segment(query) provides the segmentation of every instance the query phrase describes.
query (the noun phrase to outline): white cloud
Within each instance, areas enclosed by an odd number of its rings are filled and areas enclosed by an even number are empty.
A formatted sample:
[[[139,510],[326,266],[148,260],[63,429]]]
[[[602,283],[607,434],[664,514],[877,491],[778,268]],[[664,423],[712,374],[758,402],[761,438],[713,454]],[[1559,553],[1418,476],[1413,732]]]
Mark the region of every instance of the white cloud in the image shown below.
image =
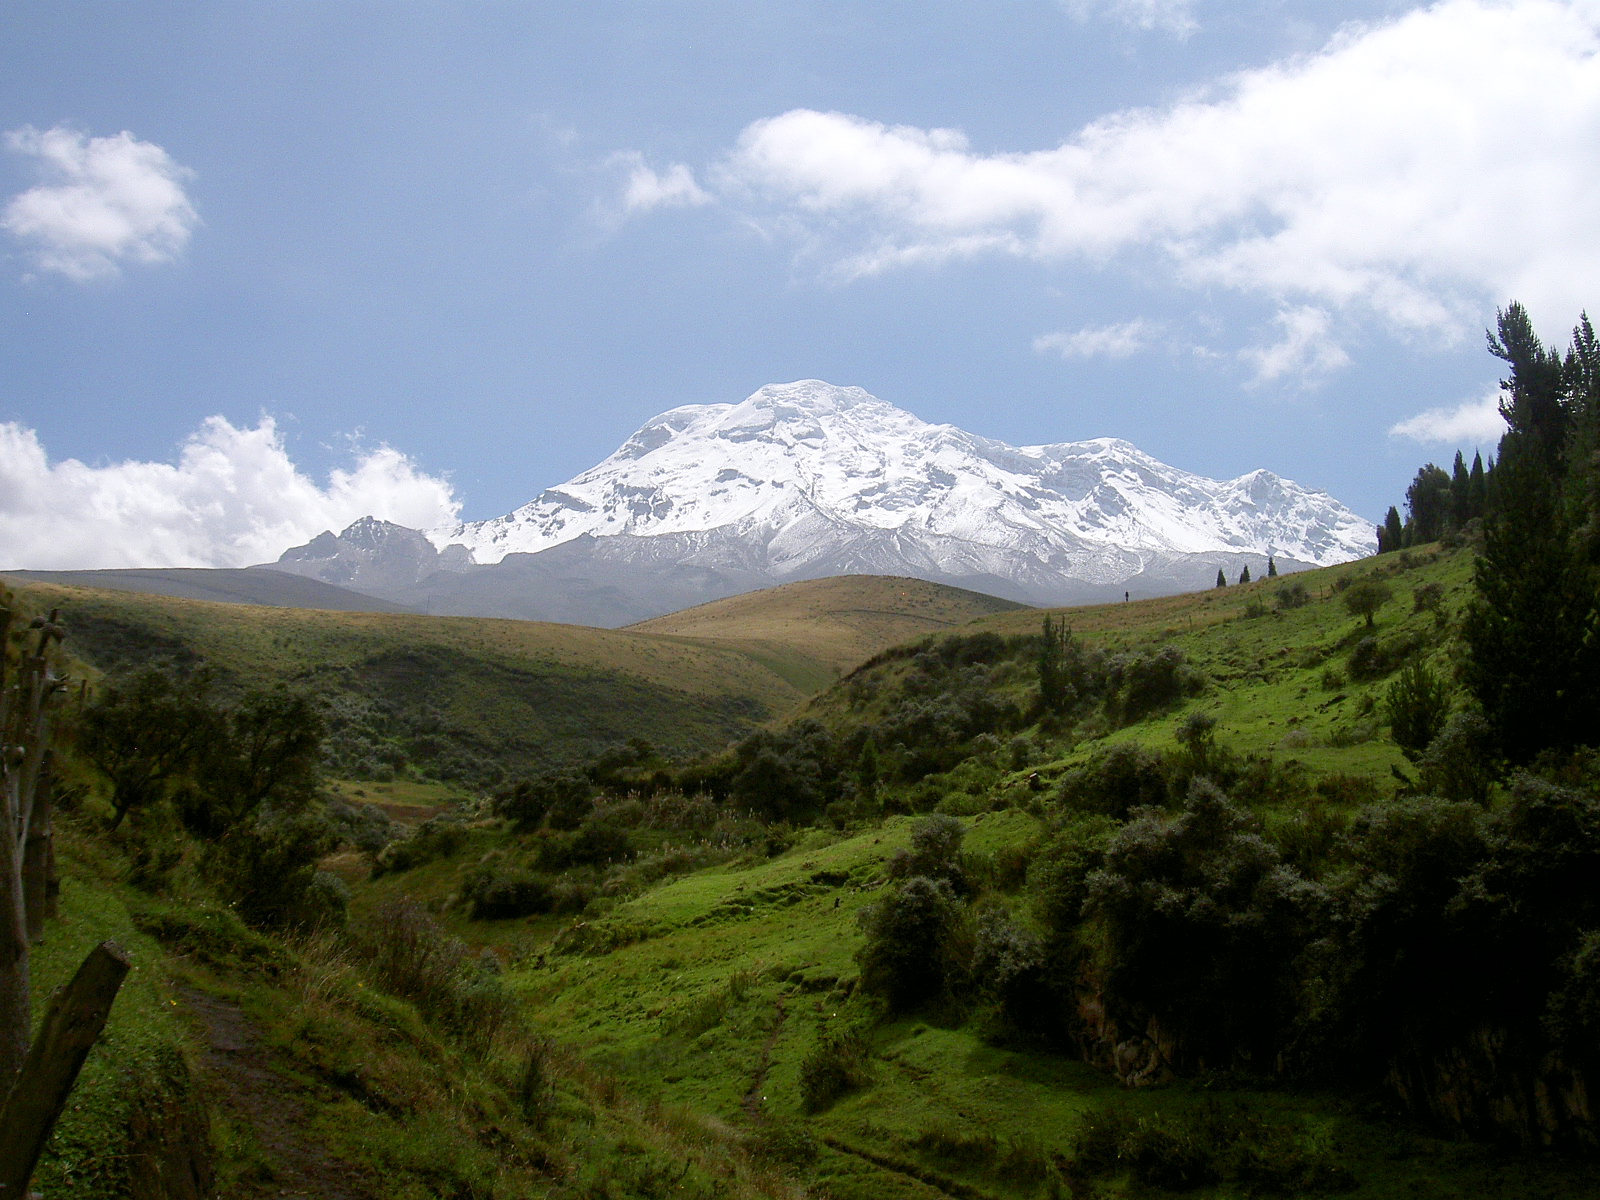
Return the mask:
[[[1274,320],[1282,334],[1279,340],[1269,345],[1250,347],[1240,352],[1240,358],[1255,365],[1255,383],[1271,382],[1291,373],[1310,378],[1325,375],[1348,365],[1349,356],[1333,337],[1331,316],[1324,310],[1308,305],[1279,311]]]
[[[629,173],[622,199],[623,209],[630,214],[644,212],[661,207],[695,206],[710,203],[713,198],[697,184],[690,168],[681,163],[672,165],[663,173],[659,173],[646,164],[642,157],[634,152],[616,156],[615,161],[627,166]]]
[[[854,275],[994,253],[1048,261],[1106,262],[1120,255],[1154,256],[1191,287],[1224,287],[1269,298],[1282,307],[1306,306],[1380,320],[1404,334],[1421,331],[1451,339],[1479,326],[1484,306],[1515,295],[1536,311],[1575,312],[1588,300],[1600,271],[1600,225],[1592,217],[1600,178],[1600,7],[1593,0],[1445,0],[1380,24],[1347,26],[1320,52],[1226,78],[1208,92],[1166,107],[1110,113],[1050,150],[979,153],[958,130],[887,125],[845,113],[796,110],[753,122],[708,178],[714,192],[768,229],[801,237],[805,250]]]
[[[1038,336],[1033,343],[1033,349],[1040,353],[1058,353],[1064,358],[1085,358],[1100,355],[1112,358],[1128,357],[1146,348],[1160,330],[1142,317],[1119,324],[1084,328],[1072,333],[1058,332]]]
[[[39,269],[82,281],[116,274],[125,262],[156,263],[171,260],[183,250],[199,218],[183,187],[193,173],[173,160],[161,146],[138,140],[126,130],[112,137],[93,137],[61,125],[45,131],[27,127],[5,134],[6,148],[36,160],[45,181],[11,199],[0,219],[0,227],[31,249]]]
[[[14,569],[72,569],[169,566],[236,567],[275,560],[282,551],[328,529],[338,531],[365,514],[426,530],[454,523],[460,508],[447,481],[426,475],[406,456],[386,446],[361,455],[350,468],[333,470],[324,486],[307,477],[291,462],[273,419],[263,417],[255,428],[237,428],[221,416],[209,418],[183,445],[177,464],[131,461],[95,467],[73,459],[51,462],[35,431],[14,423],[0,423],[0,545],[4,545],[5,566]]]
[[[1158,30],[1185,36],[1200,28],[1192,12],[1195,5],[1194,0],[1064,0],[1064,7],[1074,18],[1083,21],[1100,16],[1137,29],[1148,31]]]
[[[1396,424],[1388,430],[1389,436],[1407,438],[1421,443],[1480,444],[1496,443],[1507,428],[1499,411],[1500,393],[1497,389],[1482,398],[1467,401],[1454,408],[1431,409]]]

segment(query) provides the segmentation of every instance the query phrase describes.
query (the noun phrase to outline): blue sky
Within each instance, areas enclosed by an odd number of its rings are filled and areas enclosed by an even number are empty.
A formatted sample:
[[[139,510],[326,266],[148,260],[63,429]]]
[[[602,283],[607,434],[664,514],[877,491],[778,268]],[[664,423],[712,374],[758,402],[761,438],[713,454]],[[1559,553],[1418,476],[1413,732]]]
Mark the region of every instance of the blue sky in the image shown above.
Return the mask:
[[[922,417],[1022,445],[1116,435],[1177,466],[1224,479],[1262,466],[1329,493],[1377,520],[1423,461],[1493,444],[1497,366],[1482,345],[1498,305],[1521,298],[1549,340],[1563,342],[1600,280],[1600,5],[1593,0],[1446,0],[1433,6],[1365,0],[1000,0],[502,3],[318,0],[146,3],[10,0],[0,21],[0,511],[7,566],[233,565],[261,560],[368,511],[413,525],[498,516],[598,461],[649,416],[682,403],[735,402],[765,383],[813,377],[863,388]]]

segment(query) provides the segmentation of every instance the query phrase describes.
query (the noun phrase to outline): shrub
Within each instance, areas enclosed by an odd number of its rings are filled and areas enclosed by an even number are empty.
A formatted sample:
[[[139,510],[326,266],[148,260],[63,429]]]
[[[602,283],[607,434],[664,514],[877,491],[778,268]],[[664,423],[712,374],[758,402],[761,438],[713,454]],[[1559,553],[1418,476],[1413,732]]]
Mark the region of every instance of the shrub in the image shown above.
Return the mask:
[[[1309,603],[1310,597],[1304,584],[1298,581],[1290,581],[1279,586],[1276,590],[1274,598],[1277,605],[1281,610],[1290,610],[1302,607]]]
[[[517,872],[503,875],[490,870],[482,870],[468,879],[463,888],[462,894],[469,907],[469,913],[472,919],[508,919],[549,912],[553,902],[550,882],[546,877],[526,872]]]
[[[1165,757],[1158,752],[1133,743],[1126,743],[1112,747],[1089,762],[1066,773],[1057,794],[1058,801],[1077,811],[1101,813],[1122,821],[1137,806],[1166,806],[1170,802],[1171,768]]]
[[[1089,875],[1085,913],[1096,917],[1105,938],[1107,991],[1116,1002],[1156,1015],[1185,1037],[1193,1054],[1215,1064],[1239,1057],[1269,1062],[1293,1014],[1288,972],[1264,979],[1261,964],[1289,961],[1298,946],[1311,888],[1262,835],[1257,822],[1205,779],[1196,779],[1179,814],[1145,810],[1112,836],[1101,868]]]
[[[413,829],[410,835],[392,840],[379,853],[374,864],[373,873],[375,877],[390,872],[401,872],[454,854],[465,844],[466,828],[460,818],[452,814],[439,814],[421,823]]]
[[[486,1053],[497,1036],[516,1019],[517,1002],[497,971],[485,969],[461,941],[449,936],[428,912],[413,900],[386,901],[351,931],[350,946],[380,988],[413,1003],[423,1016],[479,1053]]]
[[[905,881],[892,895],[862,910],[859,919],[868,936],[857,957],[861,967],[861,987],[884,996],[895,1011],[906,1011],[934,1001],[944,996],[960,965],[950,962],[948,941],[958,918],[958,903],[948,881],[916,876]]]
[[[1415,762],[1444,727],[1449,708],[1449,692],[1445,682],[1420,660],[1412,660],[1387,689],[1384,700],[1384,713],[1394,740],[1408,759]]]
[[[870,1052],[865,1040],[857,1031],[822,1034],[802,1061],[799,1073],[799,1093],[802,1111],[811,1114],[823,1112],[847,1092],[865,1086],[871,1079],[868,1063]]]
[[[966,880],[960,861],[960,848],[966,832],[965,825],[957,818],[943,814],[929,814],[912,823],[909,848],[894,855],[887,866],[890,878],[905,879],[917,876],[944,881],[958,894],[966,890]]]

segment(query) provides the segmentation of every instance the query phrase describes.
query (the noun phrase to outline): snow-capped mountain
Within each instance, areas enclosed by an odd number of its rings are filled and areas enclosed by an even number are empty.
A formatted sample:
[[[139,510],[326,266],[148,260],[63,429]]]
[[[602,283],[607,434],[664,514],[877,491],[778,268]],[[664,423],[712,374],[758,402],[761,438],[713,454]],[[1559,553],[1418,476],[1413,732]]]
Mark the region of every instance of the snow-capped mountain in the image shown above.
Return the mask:
[[[1132,590],[1144,595],[1210,585],[1217,571],[1276,557],[1281,569],[1342,561],[1372,553],[1373,526],[1331,498],[1262,470],[1221,482],[1175,469],[1114,438],[1019,447],[920,419],[861,390],[810,380],[764,387],[741,403],[681,406],[650,420],[604,461],[504,517],[428,532],[435,559],[397,527],[374,522],[290,551],[277,566],[371,590],[389,557],[372,549],[387,544],[405,552],[392,568],[432,583],[399,593],[386,570],[381,595],[413,604],[425,599],[437,611],[474,612],[466,596],[481,589],[472,579],[497,563],[499,593],[581,588],[635,592],[655,611],[792,579],[847,573],[905,574],[1042,603],[1067,603]],[[647,613],[625,603],[618,613],[638,619]]]
[[[497,562],[509,553],[536,553],[586,533],[597,537],[732,534],[743,544],[763,543],[772,569],[780,575],[802,573],[811,563],[836,556],[840,535],[892,547],[891,556],[914,554],[919,545],[941,570],[1016,575],[1019,555],[1035,570],[1087,582],[1120,583],[1160,556],[1216,551],[1270,553],[1321,566],[1372,552],[1372,526],[1336,502],[1262,470],[1225,483],[1177,470],[1114,438],[1018,448],[946,425],[931,425],[861,390],[809,380],[763,388],[740,404],[693,405],[674,409],[649,421],[609,458],[505,517],[462,525],[435,535],[435,544],[463,543],[479,562]]]

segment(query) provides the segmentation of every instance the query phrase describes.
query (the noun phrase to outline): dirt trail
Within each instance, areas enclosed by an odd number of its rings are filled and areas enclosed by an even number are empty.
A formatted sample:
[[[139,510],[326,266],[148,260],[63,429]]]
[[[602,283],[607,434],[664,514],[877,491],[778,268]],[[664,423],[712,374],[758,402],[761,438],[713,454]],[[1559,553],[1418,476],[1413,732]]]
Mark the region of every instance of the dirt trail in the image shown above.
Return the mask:
[[[767,1119],[763,1107],[764,1098],[761,1094],[770,1065],[771,1055],[787,1019],[787,1011],[784,997],[777,1000],[775,1020],[762,1049],[755,1074],[749,1089],[741,1101],[742,1107],[752,1120],[764,1123]]]
[[[232,1195],[247,1200],[270,1197],[276,1200],[373,1200],[375,1193],[364,1173],[348,1164],[330,1159],[311,1128],[317,1096],[273,1068],[274,1053],[264,1042],[259,1029],[237,1005],[191,988],[181,992],[184,1003],[204,1031],[205,1047],[201,1067],[213,1108],[250,1130],[270,1168],[270,1178],[241,1180]]]

